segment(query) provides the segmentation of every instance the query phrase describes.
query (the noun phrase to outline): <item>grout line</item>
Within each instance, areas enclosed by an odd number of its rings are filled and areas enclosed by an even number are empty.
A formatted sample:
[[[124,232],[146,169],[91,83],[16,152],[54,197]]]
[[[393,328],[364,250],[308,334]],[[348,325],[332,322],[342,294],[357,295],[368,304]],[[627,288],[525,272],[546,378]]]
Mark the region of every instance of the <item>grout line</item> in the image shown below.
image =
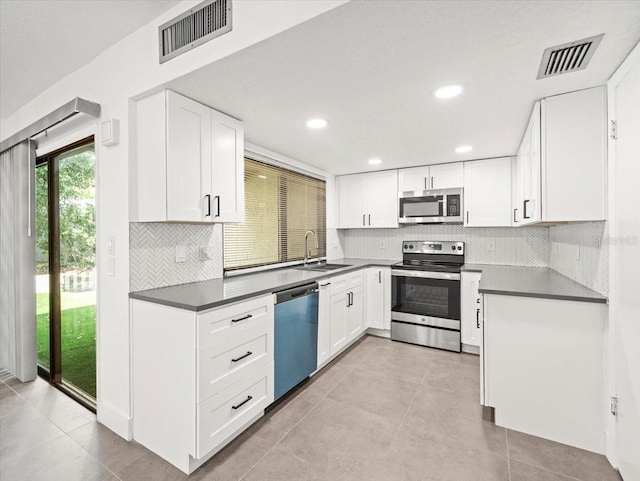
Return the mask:
[[[552,470],[542,466],[532,464],[522,461],[518,460],[514,458],[514,461],[535,468],[539,469],[546,472],[551,473],[566,479],[576,481],[584,481],[580,478],[577,478],[573,476],[563,473]]]

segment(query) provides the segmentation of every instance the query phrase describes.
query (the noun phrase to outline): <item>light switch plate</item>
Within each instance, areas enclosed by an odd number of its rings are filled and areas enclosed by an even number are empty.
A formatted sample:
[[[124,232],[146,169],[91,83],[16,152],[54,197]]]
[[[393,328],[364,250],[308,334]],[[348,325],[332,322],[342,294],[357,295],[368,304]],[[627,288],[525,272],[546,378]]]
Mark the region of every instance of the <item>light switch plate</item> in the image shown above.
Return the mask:
[[[186,261],[186,257],[187,247],[184,245],[176,245],[176,249],[175,253],[176,257],[176,263],[182,263]]]
[[[108,255],[113,256],[115,255],[115,236],[108,236],[107,245]]]

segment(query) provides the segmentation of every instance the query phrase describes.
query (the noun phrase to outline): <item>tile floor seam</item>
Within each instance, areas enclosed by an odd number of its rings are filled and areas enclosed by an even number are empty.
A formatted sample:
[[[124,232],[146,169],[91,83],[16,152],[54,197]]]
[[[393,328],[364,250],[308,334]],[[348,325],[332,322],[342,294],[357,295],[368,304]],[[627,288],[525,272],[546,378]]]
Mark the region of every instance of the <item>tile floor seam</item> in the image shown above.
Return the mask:
[[[417,388],[399,424],[393,437],[392,438],[391,443],[393,443],[397,437],[409,413],[418,394],[419,389],[427,374],[427,370],[425,367],[425,371]]]
[[[535,468],[566,478],[576,481],[586,481],[582,478],[579,478],[563,473],[538,465],[533,464],[513,458],[512,459],[516,462]]]

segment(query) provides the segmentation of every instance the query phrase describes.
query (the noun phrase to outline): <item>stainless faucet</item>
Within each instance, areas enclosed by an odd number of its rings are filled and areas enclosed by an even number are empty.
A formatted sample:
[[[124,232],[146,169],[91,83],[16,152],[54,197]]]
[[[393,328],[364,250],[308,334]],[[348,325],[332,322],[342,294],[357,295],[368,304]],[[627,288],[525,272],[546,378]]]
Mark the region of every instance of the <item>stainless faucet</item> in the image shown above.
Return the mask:
[[[316,234],[312,231],[310,230],[305,233],[304,240],[304,261],[303,265],[306,266],[308,262],[307,240],[309,234],[312,234],[314,238],[316,250],[318,250],[319,246]]]

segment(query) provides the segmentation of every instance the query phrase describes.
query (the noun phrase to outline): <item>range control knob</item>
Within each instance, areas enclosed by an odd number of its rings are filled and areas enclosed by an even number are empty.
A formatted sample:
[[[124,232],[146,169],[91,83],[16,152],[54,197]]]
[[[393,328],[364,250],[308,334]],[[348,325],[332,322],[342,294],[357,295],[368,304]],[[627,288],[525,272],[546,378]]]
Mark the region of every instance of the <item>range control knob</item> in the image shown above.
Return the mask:
[[[408,245],[406,243],[404,246],[404,249],[408,249]]]
[[[457,250],[461,251],[459,250],[462,250],[462,246],[458,246],[457,249]]]
[[[414,248],[413,244],[410,244],[409,247],[409,249],[413,249]]]
[[[457,247],[453,246],[452,245],[451,250],[455,251],[457,249],[455,248]]]

